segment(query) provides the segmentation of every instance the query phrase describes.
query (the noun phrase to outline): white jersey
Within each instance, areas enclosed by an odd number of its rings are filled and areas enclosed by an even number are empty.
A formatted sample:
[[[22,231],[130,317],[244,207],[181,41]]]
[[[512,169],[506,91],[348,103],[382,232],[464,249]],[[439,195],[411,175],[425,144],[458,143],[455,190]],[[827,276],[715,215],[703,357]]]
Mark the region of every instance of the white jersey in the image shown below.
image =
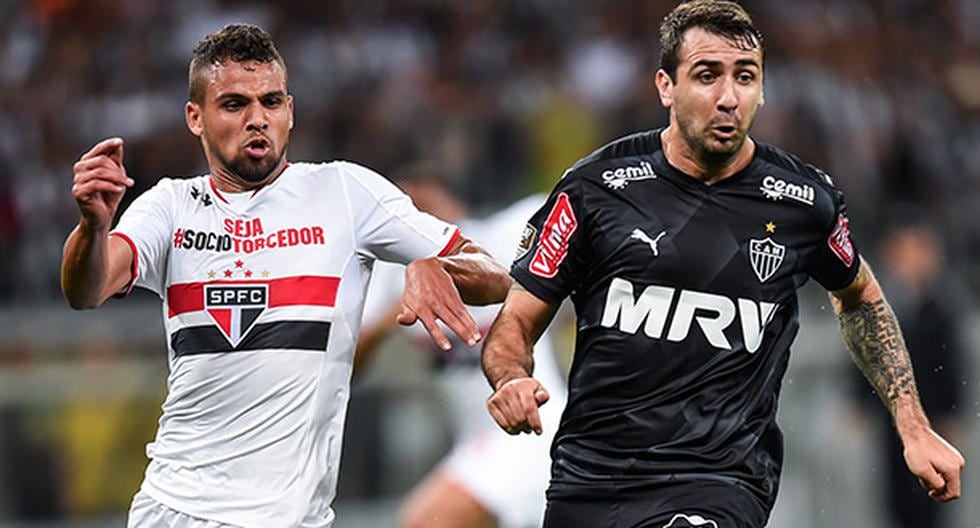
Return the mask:
[[[408,198],[380,175],[350,162],[291,164],[274,182],[254,192],[229,195],[218,192],[208,175],[185,180],[165,179],[139,197],[123,215],[114,233],[129,241],[134,251],[135,284],[161,295],[170,359],[169,389],[155,441],[146,447],[150,461],[141,490],[160,503],[189,515],[243,527],[330,527],[334,516],[330,506],[335,492],[353,356],[368,280],[375,259],[405,263],[446,250],[458,235],[458,229],[416,209]]]
[[[545,502],[544,492],[548,484],[551,439],[556,431],[566,397],[565,383],[556,362],[550,333],[546,330],[534,348],[534,377],[546,387],[552,398],[540,409],[544,430],[543,436],[529,435],[511,436],[499,428],[486,409],[486,402],[492,391],[482,372],[480,358],[483,342],[472,348],[450,335],[454,348],[444,352],[423,338],[427,335],[417,324],[412,330],[419,345],[430,350],[439,369],[437,380],[444,397],[456,441],[453,450],[445,461],[445,467],[482,505],[496,515],[502,527],[541,525]],[[525,223],[545,202],[545,195],[534,195],[519,201],[487,218],[460,221],[460,228],[499,262],[510,262],[515,256]],[[404,266],[380,262],[375,268],[365,307],[365,323],[373,323],[376,318],[390,313],[388,308],[399,299],[397,295],[403,288]],[[484,336],[500,309],[500,304],[469,308],[472,315]]]

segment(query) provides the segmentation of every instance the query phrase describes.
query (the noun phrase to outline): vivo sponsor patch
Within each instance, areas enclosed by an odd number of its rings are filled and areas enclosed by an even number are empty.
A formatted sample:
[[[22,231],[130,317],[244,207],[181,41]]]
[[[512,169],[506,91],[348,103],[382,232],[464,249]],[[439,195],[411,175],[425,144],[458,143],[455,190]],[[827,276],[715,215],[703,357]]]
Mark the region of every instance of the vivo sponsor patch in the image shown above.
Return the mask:
[[[841,212],[838,217],[836,226],[828,239],[828,245],[834,253],[846,266],[850,267],[854,261],[855,253],[848,226],[849,222],[848,218]]]
[[[532,224],[528,223],[524,228],[522,235],[517,248],[517,252],[514,258],[515,261],[519,260],[525,256],[529,252],[533,245],[537,233],[537,229]]]
[[[714,521],[698,515],[677,514],[672,518],[670,522],[661,528],[718,528],[718,524]]]
[[[771,238],[767,237],[766,239],[760,240],[753,239],[749,241],[749,249],[750,261],[753,269],[761,283],[772,277],[783,261],[786,251],[785,246],[774,242]]]
[[[768,175],[763,178],[760,189],[764,196],[773,200],[789,199],[800,203],[812,206],[814,204],[815,192],[812,186],[805,184],[796,184],[776,177],[771,175]]]
[[[559,266],[567,256],[569,240],[577,228],[577,222],[569,199],[566,193],[562,192],[558,195],[556,203],[549,214],[541,231],[536,251],[529,266],[531,273],[546,278],[552,278],[557,274]]]
[[[606,185],[611,188],[619,190],[625,188],[630,182],[644,180],[654,179],[658,177],[653,170],[651,163],[645,161],[641,161],[636,165],[632,165],[603,171],[601,175]]]

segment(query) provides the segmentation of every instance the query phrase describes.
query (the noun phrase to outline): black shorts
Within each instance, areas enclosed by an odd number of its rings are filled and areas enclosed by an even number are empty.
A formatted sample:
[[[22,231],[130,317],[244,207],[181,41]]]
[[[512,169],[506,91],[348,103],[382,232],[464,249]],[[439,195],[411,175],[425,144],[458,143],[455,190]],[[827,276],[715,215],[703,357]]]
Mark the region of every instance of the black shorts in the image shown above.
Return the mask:
[[[768,520],[769,510],[750,492],[736,485],[710,481],[678,483],[652,491],[619,494],[615,497],[593,498],[549,498],[543,528],[763,528]]]

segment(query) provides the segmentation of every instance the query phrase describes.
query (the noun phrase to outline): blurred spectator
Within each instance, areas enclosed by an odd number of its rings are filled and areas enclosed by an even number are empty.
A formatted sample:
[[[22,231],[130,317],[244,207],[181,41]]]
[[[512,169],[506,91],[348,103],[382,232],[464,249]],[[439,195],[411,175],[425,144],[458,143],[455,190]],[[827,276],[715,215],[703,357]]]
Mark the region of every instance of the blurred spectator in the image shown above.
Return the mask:
[[[7,16],[0,23],[0,118],[19,133],[0,138],[0,158],[10,166],[0,187],[0,203],[15,202],[0,221],[0,252],[6,257],[14,246],[23,264],[0,281],[0,300],[39,294],[54,299],[56,282],[43,276],[57,271],[35,268],[37,262],[56,262],[73,212],[64,197],[74,156],[94,138],[123,129],[133,149],[126,158],[138,186],[150,187],[170,169],[180,176],[203,171],[203,160],[182,155],[191,139],[170,108],[186,99],[184,50],[208,32],[230,21],[254,22],[272,28],[296,72],[293,84],[308,138],[291,146],[295,158],[326,152],[389,172],[420,156],[462,178],[454,184],[478,212],[490,211],[528,192],[550,187],[569,162],[598,147],[599,139],[661,121],[651,82],[658,50],[652,29],[676,0],[618,0],[562,2],[502,0],[446,1],[293,2],[288,9],[274,9],[250,0],[183,0],[172,2],[39,0],[1,3]],[[767,59],[767,103],[756,130],[760,140],[778,143],[825,168],[848,193],[854,223],[872,230],[883,213],[879,197],[913,200],[933,214],[941,228],[951,228],[948,266],[963,273],[976,289],[980,286],[980,215],[964,219],[955,212],[980,200],[980,100],[975,89],[980,72],[980,7],[968,0],[839,1],[811,0],[792,2],[760,0],[752,7],[772,44]],[[863,241],[880,235],[873,231],[858,234]]]
[[[895,221],[881,242],[878,271],[889,294],[889,299],[901,323],[907,345],[916,371],[921,400],[937,432],[955,444],[964,445],[962,414],[963,389],[967,376],[960,344],[959,311],[957,297],[943,281],[943,246],[938,234],[914,212],[902,211],[903,217]],[[884,504],[890,518],[888,526],[896,528],[939,528],[953,525],[942,523],[943,508],[922,493],[920,483],[906,470],[901,443],[892,431],[893,423],[864,378],[857,380],[860,402],[875,422],[882,448],[881,461],[884,465],[880,480],[885,497]]]

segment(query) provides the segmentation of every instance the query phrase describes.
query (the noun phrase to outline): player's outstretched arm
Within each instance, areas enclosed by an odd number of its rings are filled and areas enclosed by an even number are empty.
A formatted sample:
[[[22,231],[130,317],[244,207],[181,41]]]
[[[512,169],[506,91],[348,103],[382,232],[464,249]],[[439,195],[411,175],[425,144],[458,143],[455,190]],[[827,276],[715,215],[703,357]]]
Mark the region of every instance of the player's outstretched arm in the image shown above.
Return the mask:
[[[110,138],[99,143],[83,155],[74,166],[74,177],[72,193],[80,212],[80,222],[66,240],[63,252],[61,281],[63,292],[71,307],[77,309],[97,307],[126,285],[131,278],[132,253],[126,242],[115,237],[108,237],[109,230],[119,204],[126,189],[135,183],[126,174],[123,164],[123,140],[119,138]]]
[[[400,324],[411,325],[420,320],[438,346],[447,351],[452,345],[437,325],[436,320],[441,321],[469,345],[474,346],[482,337],[476,324],[463,303],[479,306],[503,301],[511,284],[511,279],[505,268],[498,263],[481,247],[465,237],[460,237],[443,257],[432,257],[415,260],[406,267],[402,309],[397,319]]]
[[[532,348],[554,316],[558,306],[543,301],[515,283],[510,290],[504,305],[490,329],[482,354],[482,364],[484,372],[494,391],[488,402],[488,410],[498,424],[510,434],[531,433],[541,434],[543,430],[538,408],[549,400],[549,393],[533,376],[533,361]]]
[[[932,498],[939,501],[948,501],[960,497],[960,474],[966,462],[959,451],[932,429],[920,402],[910,358],[896,316],[885,299],[879,285],[866,261],[862,260],[858,276],[851,285],[844,289],[832,292],[831,298],[841,326],[843,335],[853,358],[891,413],[904,446],[905,460],[911,472],[918,477]]]

